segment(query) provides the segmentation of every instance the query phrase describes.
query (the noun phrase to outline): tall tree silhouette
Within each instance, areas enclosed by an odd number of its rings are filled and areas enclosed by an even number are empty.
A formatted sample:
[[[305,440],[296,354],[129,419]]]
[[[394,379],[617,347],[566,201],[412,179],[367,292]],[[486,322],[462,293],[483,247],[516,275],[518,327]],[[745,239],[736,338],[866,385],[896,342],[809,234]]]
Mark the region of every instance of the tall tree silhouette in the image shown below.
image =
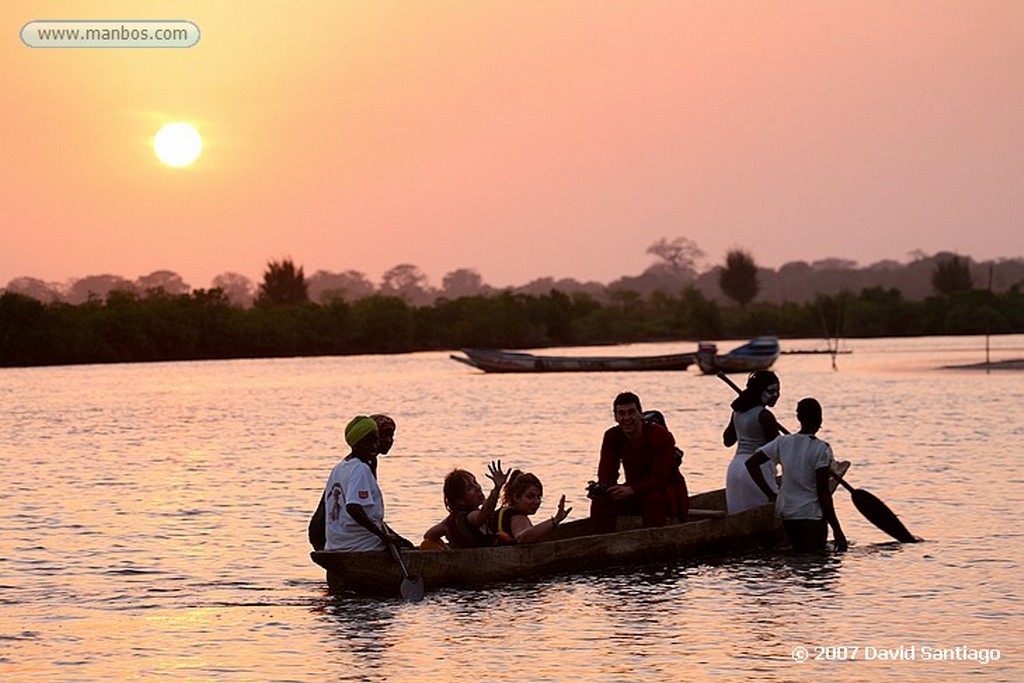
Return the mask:
[[[726,254],[726,264],[719,274],[719,285],[725,295],[736,302],[741,306],[744,306],[755,298],[759,290],[759,285],[757,277],[757,267],[752,256],[747,252],[740,249],[733,249]]]
[[[967,258],[962,259],[956,256],[937,263],[932,274],[932,285],[935,291],[943,295],[950,295],[960,292],[969,291],[974,287]]]
[[[309,302],[308,288],[302,267],[296,268],[293,262],[289,259],[285,259],[280,262],[270,261],[264,274],[264,282],[259,285],[259,289],[255,304],[260,307],[302,304]]]

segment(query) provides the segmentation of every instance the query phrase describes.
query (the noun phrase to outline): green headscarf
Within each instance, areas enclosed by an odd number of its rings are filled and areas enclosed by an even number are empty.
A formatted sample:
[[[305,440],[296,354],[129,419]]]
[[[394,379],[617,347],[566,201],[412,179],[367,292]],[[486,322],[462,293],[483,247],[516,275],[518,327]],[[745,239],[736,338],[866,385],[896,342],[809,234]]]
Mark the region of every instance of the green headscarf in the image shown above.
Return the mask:
[[[369,434],[377,432],[377,426],[373,419],[366,416],[361,415],[352,419],[345,428],[345,439],[348,445],[353,447]]]

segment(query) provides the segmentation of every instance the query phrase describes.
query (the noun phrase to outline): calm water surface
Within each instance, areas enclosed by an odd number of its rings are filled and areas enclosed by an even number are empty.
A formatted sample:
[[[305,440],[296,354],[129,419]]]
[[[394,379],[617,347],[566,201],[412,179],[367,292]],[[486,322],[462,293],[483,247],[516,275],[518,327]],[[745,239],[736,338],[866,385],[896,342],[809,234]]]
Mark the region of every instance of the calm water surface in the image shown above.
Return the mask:
[[[925,543],[900,546],[862,519],[843,492],[837,493],[838,512],[853,546],[844,556],[812,559],[761,553],[700,563],[675,563],[470,590],[441,590],[417,604],[327,595],[323,572],[309,561],[304,528],[329,470],[340,457],[343,425],[354,413],[382,411],[398,419],[396,446],[380,463],[380,477],[393,527],[413,539],[444,515],[439,483],[456,464],[483,474],[490,458],[536,472],[545,483],[544,517],[565,492],[575,518],[586,514],[585,482],[593,477],[601,434],[610,424],[610,401],[619,390],[635,390],[648,408],[660,408],[687,454],[683,464],[692,492],[721,487],[731,452],[719,442],[733,392],[718,380],[691,373],[599,373],[523,376],[488,376],[448,360],[446,352],[405,355],[0,370],[0,452],[5,481],[0,490],[0,680],[11,681],[185,680],[276,681],[406,681],[955,680],[1018,681],[1024,679],[1024,627],[1021,511],[1024,499],[1024,373],[937,369],[985,359],[983,338],[852,340],[835,373],[826,356],[787,355],[777,363],[784,393],[776,414],[792,427],[795,401],[812,394],[825,405],[823,436],[853,466],[848,479],[882,498]],[[597,355],[663,353],[691,349],[694,344],[649,344],[575,351]],[[993,338],[992,359],[1024,358],[1024,335]],[[818,341],[795,342],[783,348],[817,348]],[[796,648],[806,648],[809,662],[794,661]]]

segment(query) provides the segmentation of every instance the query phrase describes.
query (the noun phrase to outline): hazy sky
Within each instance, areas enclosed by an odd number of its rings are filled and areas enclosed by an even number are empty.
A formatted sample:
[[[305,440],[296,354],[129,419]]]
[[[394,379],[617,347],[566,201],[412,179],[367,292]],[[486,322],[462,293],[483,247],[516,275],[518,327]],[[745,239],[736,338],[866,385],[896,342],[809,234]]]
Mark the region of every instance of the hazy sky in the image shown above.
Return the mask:
[[[836,256],[868,264],[887,258],[905,261],[912,250],[954,251],[980,259],[1024,256],[1024,3],[1020,0],[873,0],[782,2],[711,0],[325,1],[80,2],[2,2],[0,21],[0,287],[18,275],[58,281],[106,272],[132,278],[162,269],[177,271],[194,288],[229,270],[258,279],[267,260],[291,256],[306,272],[360,270],[374,280],[396,263],[415,263],[435,285],[451,270],[472,266],[493,286],[517,285],[542,276],[605,281],[640,272],[653,261],[645,249],[660,237],[688,236],[717,264],[729,248],[743,247],[765,266]],[[187,19],[201,27],[202,39],[191,49],[31,49],[18,36],[26,22],[44,19]],[[176,120],[194,123],[206,146],[195,165],[177,170],[159,163],[150,144],[160,124]]]

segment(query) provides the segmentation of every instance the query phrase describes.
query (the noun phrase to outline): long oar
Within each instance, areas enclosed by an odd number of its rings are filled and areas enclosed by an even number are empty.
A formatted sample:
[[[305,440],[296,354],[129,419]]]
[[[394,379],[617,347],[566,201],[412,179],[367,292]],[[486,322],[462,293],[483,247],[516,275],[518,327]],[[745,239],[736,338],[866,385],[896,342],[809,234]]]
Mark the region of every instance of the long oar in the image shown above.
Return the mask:
[[[887,534],[899,541],[906,543],[919,542],[921,539],[911,534],[891,509],[875,496],[866,490],[853,487],[834,471],[830,474],[844,487],[850,492],[852,501],[856,508],[868,521]],[[717,376],[740,394],[741,390],[725,373],[719,372]],[[779,429],[784,433],[790,433],[780,424]]]
[[[402,572],[403,578],[400,588],[401,595],[406,601],[413,602],[419,602],[424,596],[424,586],[422,576],[416,575],[410,575],[401,556],[400,552],[394,543],[389,540],[386,545],[392,557],[396,562]]]
[[[864,489],[854,488],[841,477],[833,471],[831,475],[850,492],[852,501],[857,509],[864,517],[878,528],[899,541],[906,543],[913,543],[922,540],[913,535],[890,509],[878,498]]]

